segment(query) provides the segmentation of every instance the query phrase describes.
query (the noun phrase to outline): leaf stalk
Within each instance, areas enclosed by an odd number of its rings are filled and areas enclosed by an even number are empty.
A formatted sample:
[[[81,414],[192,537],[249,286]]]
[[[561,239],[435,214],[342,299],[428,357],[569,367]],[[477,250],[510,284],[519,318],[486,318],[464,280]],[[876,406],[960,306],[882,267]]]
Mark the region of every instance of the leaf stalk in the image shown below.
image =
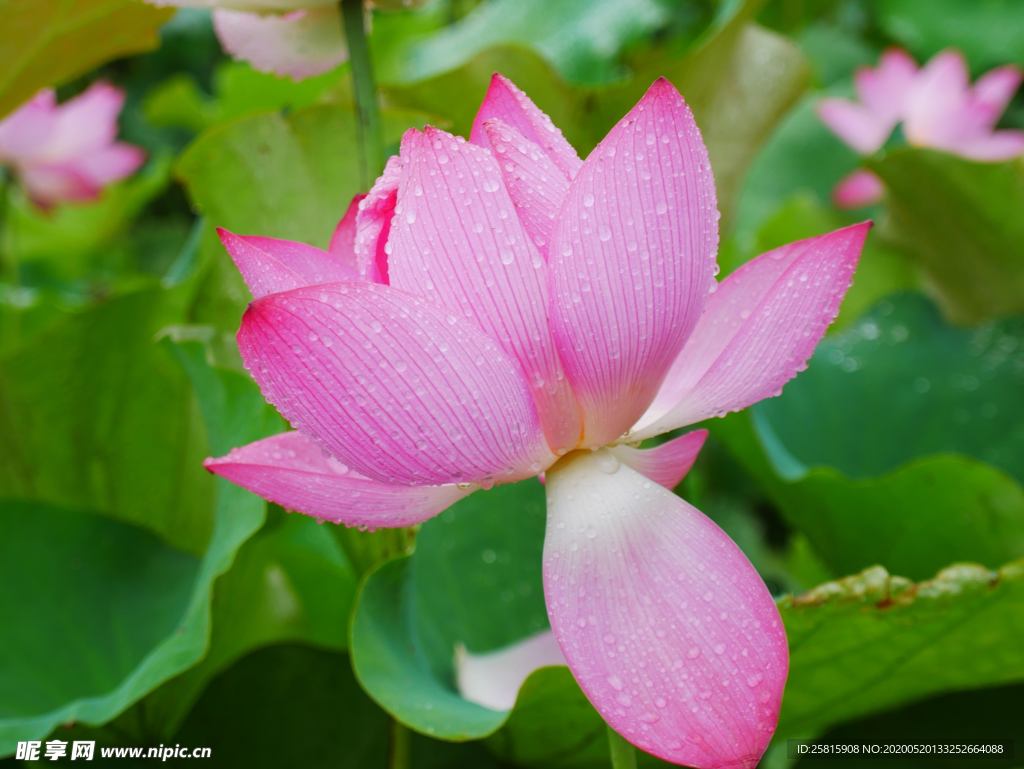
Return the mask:
[[[637,769],[636,750],[634,746],[609,726],[608,727],[609,746],[612,769]]]
[[[357,133],[360,151],[361,186],[366,191],[383,170],[385,158],[382,123],[371,57],[366,33],[363,0],[340,0],[339,5],[344,33],[348,47],[357,117]]]

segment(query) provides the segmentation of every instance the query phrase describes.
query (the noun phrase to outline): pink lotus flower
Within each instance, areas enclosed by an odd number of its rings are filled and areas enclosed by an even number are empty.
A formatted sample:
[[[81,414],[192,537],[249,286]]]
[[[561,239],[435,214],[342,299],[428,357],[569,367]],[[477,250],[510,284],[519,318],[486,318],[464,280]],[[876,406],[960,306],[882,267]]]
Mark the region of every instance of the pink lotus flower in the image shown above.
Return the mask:
[[[876,69],[862,67],[853,76],[860,103],[838,98],[824,98],[818,105],[819,118],[843,141],[862,155],[871,155],[883,146],[901,119],[905,137],[910,145],[943,150],[971,160],[994,162],[1011,159],[1024,153],[1024,130],[995,130],[996,124],[1020,85],[1024,73],[1014,65],[999,67],[982,76],[972,87],[966,62],[959,52],[948,50],[938,53],[920,71],[910,55],[900,49],[889,49],[882,56]],[[858,170],[841,180],[832,196],[839,207],[858,207],[876,202],[883,192],[882,181],[870,171]]]
[[[719,217],[709,158],[690,110],[670,82],[659,80],[583,162],[546,115],[510,82],[496,74],[468,141],[436,129],[409,131],[370,193],[350,207],[326,252],[301,244],[222,233],[223,241],[255,295],[237,335],[242,356],[265,394],[297,429],[206,461],[208,469],[290,509],[348,525],[401,526],[424,521],[475,490],[545,474],[549,510],[543,569],[548,612],[557,644],[583,690],[612,727],[642,749],[669,761],[700,767],[754,767],[773,734],[789,661],[781,617],[763,582],[739,549],[712,521],[670,491],[689,470],[707,434],[700,429],[648,450],[628,445],[774,396],[802,367],[839,308],[870,224],[861,224],[777,249],[746,264],[720,284],[715,280]]]
[[[81,94],[58,106],[53,89],[41,91],[31,100],[0,122],[0,163],[11,167],[31,199],[40,207],[49,207],[63,201],[86,201],[96,198],[104,186],[133,174],[145,160],[145,153],[136,146],[116,141],[118,116],[123,106],[125,97],[123,90],[99,81]]]

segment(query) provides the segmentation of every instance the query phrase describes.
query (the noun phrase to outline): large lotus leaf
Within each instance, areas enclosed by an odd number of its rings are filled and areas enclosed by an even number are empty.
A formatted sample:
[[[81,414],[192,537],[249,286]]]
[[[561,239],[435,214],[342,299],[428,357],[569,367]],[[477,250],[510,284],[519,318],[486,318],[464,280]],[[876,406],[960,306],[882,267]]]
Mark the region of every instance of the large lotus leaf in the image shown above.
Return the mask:
[[[1024,554],[1024,467],[1024,425],[1019,394],[1024,371],[1016,351],[1022,327],[1017,319],[966,331],[946,326],[929,302],[916,294],[905,294],[883,302],[856,325],[821,342],[807,370],[787,385],[780,397],[764,401],[747,412],[708,422],[772,496],[790,522],[803,532],[834,574],[850,573],[880,563],[893,572],[922,580],[947,563],[972,559],[992,568]]]
[[[942,561],[973,559],[992,565],[1004,556],[1017,557],[1024,547],[1021,524],[1024,519],[1024,492],[1016,481],[998,469],[961,455],[939,455],[916,460],[887,475],[856,481],[829,467],[815,467],[789,481],[782,474],[795,468],[771,463],[746,412],[707,423],[716,435],[723,439],[784,513],[785,518],[807,537],[815,553],[832,574],[848,573],[877,562],[918,579],[935,572]]]
[[[229,761],[233,765],[252,767],[344,767],[350,769],[383,769],[387,764],[390,719],[359,689],[346,655],[299,646],[283,645],[262,649],[245,657],[214,679],[173,739],[176,744],[212,746],[214,760]]]
[[[248,63],[240,61],[226,61],[217,66],[213,79],[214,98],[210,98],[203,93],[193,75],[185,73],[177,73],[153,88],[146,94],[142,107],[146,119],[155,126],[177,126],[199,132],[216,124],[250,113],[278,110],[294,110],[316,103],[329,92],[333,96],[338,89],[346,87],[351,76],[347,66],[298,81],[254,70]]]
[[[756,426],[769,429],[790,457],[790,476],[801,474],[800,466],[829,465],[856,480],[888,473],[915,458],[942,453],[961,453],[1001,468],[1024,484],[1024,323],[1024,318],[1012,318],[968,329],[947,326],[929,301],[919,294],[904,293],[882,302],[847,330],[827,337],[817,348],[805,372],[787,384],[781,396],[761,402],[754,409]]]
[[[93,726],[105,723],[152,690],[196,663],[208,649],[214,580],[228,570],[240,546],[261,527],[265,518],[265,503],[253,494],[218,479],[212,533],[200,559],[182,554],[169,554],[167,548],[153,543],[152,535],[111,520],[78,513],[84,534],[63,548],[50,548],[36,537],[47,533],[24,524],[25,541],[2,536],[0,562],[14,571],[4,581],[22,610],[3,614],[19,618],[2,626],[0,638],[32,638],[31,658],[12,642],[6,667],[15,667],[21,676],[50,682],[45,692],[15,692],[15,698],[0,705],[0,755],[12,754],[18,740],[41,739],[59,724],[78,722]],[[203,412],[219,414],[205,426],[213,447],[239,445],[279,431],[281,423],[249,379],[229,371],[210,370],[207,377],[194,377],[193,384]],[[59,659],[81,659],[83,663],[67,675],[56,677],[51,672]],[[24,579],[36,569],[54,574],[53,579]],[[134,448],[143,462],[154,446],[142,443]],[[135,396],[130,390],[115,390],[124,406]],[[158,307],[160,296],[145,292],[138,296]],[[98,600],[105,601],[103,612],[88,613],[87,608]],[[139,324],[136,315],[121,317],[120,326]],[[60,396],[67,399],[74,394],[74,386],[66,384]],[[98,540],[93,551],[71,552]],[[93,332],[111,334],[110,328],[92,325]],[[78,621],[83,628],[61,632]],[[25,704],[26,696],[42,699]],[[145,499],[146,488],[134,490]],[[92,386],[88,378],[76,386]]]
[[[422,525],[413,556],[390,561],[371,574],[362,587],[353,617],[351,643],[354,670],[368,693],[394,716],[420,732],[457,740],[474,739],[493,733],[508,715],[463,700],[454,689],[452,669],[456,643],[463,643],[470,652],[480,653],[500,648],[548,627],[541,580],[541,556],[546,509],[543,488],[535,479],[476,493]]]
[[[153,49],[160,43],[156,29],[173,14],[173,9],[157,8],[135,0],[0,0],[0,118],[13,110],[42,88],[60,84],[114,58]]]
[[[802,596],[783,600],[780,605],[790,645],[790,670],[776,738],[810,736],[834,723],[890,708],[937,693],[1024,681],[1024,646],[1018,642],[1024,632],[1024,561],[1015,561],[996,572],[971,564],[948,567],[931,580],[915,584],[875,566],[860,574],[821,586]]]
[[[285,515],[276,505],[266,525],[240,548],[230,570],[216,581],[212,606],[212,632],[209,651],[201,662],[145,698],[135,719],[144,721],[145,730],[169,740],[211,677],[254,648],[291,640],[344,651],[347,646],[347,626],[356,587],[356,575],[330,531],[305,515]],[[207,348],[199,342],[185,342],[175,345],[165,342],[206,395],[202,403],[205,417],[210,423],[237,418],[252,419],[252,415],[231,409],[230,403],[237,398],[259,398],[255,385],[247,377],[225,376],[205,363]],[[268,407],[263,415],[267,425],[259,431],[267,434],[280,431],[283,421]],[[216,431],[225,436],[238,435],[240,424]],[[211,447],[216,454],[225,453],[231,446],[224,444]]]
[[[357,582],[345,555],[329,533],[305,516],[286,516],[278,509],[279,520],[272,520],[240,549],[230,570],[216,582],[212,607],[212,633],[209,650],[200,663],[153,692],[141,704],[141,714],[148,730],[166,742],[171,738],[212,677],[252,649],[283,642],[303,642],[323,648],[343,650],[347,647],[347,626]]]
[[[0,359],[0,494],[52,503],[62,507],[95,511],[151,529],[170,543],[198,555],[205,550],[214,526],[213,480],[201,467],[207,444],[188,380],[174,361],[152,341],[159,329],[178,320],[187,296],[183,290],[165,291],[155,289],[135,292],[67,316]]]
[[[409,84],[456,69],[487,48],[502,45],[518,45],[530,48],[547,60],[569,82],[594,84],[614,80],[622,75],[617,59],[622,47],[639,40],[671,19],[671,5],[664,0],[564,0],[554,3],[543,0],[495,0],[480,5],[457,22],[424,39],[416,40],[383,61],[382,82]]]
[[[857,482],[830,468],[816,467],[796,483],[782,482],[781,502],[790,521],[806,535],[816,551],[833,573],[845,573],[877,562],[917,579],[936,571],[936,564],[953,560],[976,560],[989,566],[1024,553],[1024,491],[1018,483],[993,467],[961,456],[939,456],[916,460],[886,476]]]
[[[966,3],[959,0],[888,0],[875,3],[879,21],[885,32],[898,41],[922,61],[947,47],[957,47],[966,55],[975,74],[979,74],[992,67],[1010,62],[1024,63],[1024,6],[1014,0],[986,0]]]
[[[884,235],[927,270],[948,313],[958,321],[973,321],[1024,311],[1024,216],[1024,161],[1018,160],[1001,163],[977,163],[944,153],[924,149],[904,148],[890,152],[869,165],[886,182],[889,217]]]
[[[142,529],[110,519],[24,500],[4,500],[0,505],[0,571],[0,614],[7,618],[0,633],[0,717],[8,728],[0,727],[0,734],[11,737],[9,722],[60,709],[71,699],[101,697],[120,685],[153,648],[172,635],[184,613],[199,566],[199,559],[172,548]]]
[[[214,758],[249,767],[349,767],[353,769],[385,769],[394,740],[391,719],[365,695],[354,678],[347,655],[293,644],[274,646],[250,653],[216,678],[172,740],[176,744],[213,746]],[[410,769],[451,769],[461,767],[496,769],[496,764],[479,743],[455,744],[437,741],[414,734],[408,742]]]
[[[428,111],[450,118],[457,134],[468,135],[476,111],[487,89],[492,72],[499,71],[517,83],[558,125],[583,158],[639,99],[656,78],[664,76],[675,84],[691,106],[708,148],[718,190],[720,208],[728,222],[736,189],[749,162],[777,122],[805,88],[808,70],[799,50],[786,39],[748,23],[757,3],[723,5],[729,12],[685,53],[656,48],[629,62],[633,75],[622,84],[596,89],[571,89],[541,57],[519,48],[494,48],[480,53],[458,69],[409,86],[384,86],[391,102]],[[451,92],[464,95],[459,99],[450,99]]]
[[[297,240],[326,248],[335,227],[360,186],[359,156],[353,149],[357,142],[355,117],[350,105],[318,105],[299,109],[286,116],[276,112],[243,117],[215,126],[197,139],[179,159],[176,172],[188,186],[190,195],[213,227],[224,227],[241,234],[252,234]],[[394,143],[408,127],[422,127],[428,118],[421,113],[384,111],[385,141]]]

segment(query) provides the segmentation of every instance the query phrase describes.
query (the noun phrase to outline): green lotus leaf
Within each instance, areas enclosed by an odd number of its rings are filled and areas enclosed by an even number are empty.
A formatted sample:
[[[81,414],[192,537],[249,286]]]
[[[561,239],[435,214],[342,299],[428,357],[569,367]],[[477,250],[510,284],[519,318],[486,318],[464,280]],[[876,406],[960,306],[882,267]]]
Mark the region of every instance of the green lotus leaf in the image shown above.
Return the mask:
[[[989,0],[979,3],[963,3],[956,0],[889,0],[875,5],[882,28],[922,61],[951,46],[957,48],[965,54],[973,71],[979,74],[990,68],[1010,62],[1024,63],[1024,8],[1013,0]]]
[[[951,565],[933,579],[918,583],[890,575],[882,567],[874,567],[856,575],[825,584],[804,595],[785,599],[779,604],[790,644],[790,670],[776,739],[812,735],[832,724],[891,708],[938,693],[1024,681],[1024,646],[1016,642],[1024,631],[1024,561],[1015,561],[994,572],[974,564]]]
[[[712,420],[706,425],[722,438],[768,491],[790,522],[802,531],[834,574],[851,573],[875,564],[915,579],[924,579],[949,563],[970,559],[992,568],[1024,554],[1024,405],[1019,396],[1024,370],[1017,351],[1024,328],[1018,318],[966,330],[947,326],[932,305],[920,295],[906,294],[887,299],[857,323],[821,342],[807,369],[785,387],[783,394],[723,420]]]
[[[973,322],[1024,310],[1024,222],[1019,212],[1024,208],[1024,161],[1016,160],[1000,163],[977,163],[941,152],[907,147],[892,151],[868,165],[886,182],[888,218],[883,234],[927,271],[947,313],[958,322]]]
[[[6,534],[0,538],[2,568],[12,570],[3,580],[3,615],[19,618],[0,627],[0,665],[6,672],[0,694],[0,757],[14,752],[18,740],[45,738],[57,725],[78,722],[93,726],[106,723],[148,693],[201,660],[209,645],[211,604],[215,580],[229,568],[239,548],[265,522],[265,502],[246,491],[220,479],[215,484],[213,512],[199,554],[173,549],[142,529],[106,516],[61,510],[43,501],[4,502],[1,517]],[[74,317],[54,332],[51,346],[39,344],[4,361],[19,373],[7,379],[12,368],[4,366],[5,416],[19,426],[32,422],[35,442],[49,434],[54,442],[51,452],[23,450],[37,444],[24,440],[4,445],[18,451],[19,470],[31,481],[50,480],[29,490],[79,488],[85,501],[95,485],[110,498],[141,504],[159,502],[165,468],[158,457],[165,448],[145,427],[146,410],[165,420],[183,419],[165,402],[167,378],[177,365],[153,340],[147,324],[160,314],[165,295],[143,291]],[[281,422],[249,379],[230,371],[210,370],[192,381],[203,412],[218,414],[205,427],[213,447],[239,445],[281,430]],[[83,451],[88,461],[69,478],[81,487],[61,485],[60,467]],[[175,519],[169,515],[147,527],[154,531],[173,532]],[[138,435],[119,436],[119,417],[138,430]],[[167,442],[178,449],[177,463],[193,462],[181,443]],[[203,532],[186,514],[180,516],[181,527]],[[11,398],[32,385],[34,398],[18,401]],[[97,360],[81,360],[92,344],[97,346]],[[51,422],[34,420],[46,413],[59,415]],[[75,344],[78,354],[67,354],[62,344]],[[138,476],[129,481],[121,477],[127,467]],[[5,438],[28,434],[4,429]],[[124,507],[112,510],[124,520]],[[139,524],[151,523],[139,512]],[[69,360],[53,360],[62,352]],[[121,488],[126,496],[110,495]]]
[[[0,361],[0,495],[50,503],[65,508],[93,511],[148,528],[173,545],[199,556],[206,549],[214,527],[214,482],[200,465],[207,452],[206,440],[188,379],[172,358],[152,341],[161,328],[178,320],[188,298],[186,291],[153,289],[129,293],[82,312],[68,313]]]
[[[158,29],[173,13],[172,9],[158,8],[133,0],[0,0],[0,118],[12,111],[42,88],[61,84],[115,58],[152,49],[159,45]]]

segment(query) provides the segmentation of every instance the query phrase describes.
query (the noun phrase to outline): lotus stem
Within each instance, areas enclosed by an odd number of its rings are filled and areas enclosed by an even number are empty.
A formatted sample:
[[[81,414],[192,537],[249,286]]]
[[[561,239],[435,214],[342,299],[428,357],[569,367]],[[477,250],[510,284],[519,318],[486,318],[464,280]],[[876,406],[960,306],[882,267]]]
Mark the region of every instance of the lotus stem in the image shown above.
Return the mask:
[[[355,102],[357,113],[357,132],[360,150],[361,185],[366,191],[383,170],[385,157],[382,125],[372,64],[366,33],[363,0],[339,0],[343,27],[349,52]]]
[[[9,241],[7,237],[9,194],[11,175],[7,170],[0,168],[0,290],[15,291],[19,284],[18,266],[13,254],[8,252],[6,246]],[[6,315],[6,321],[0,324],[0,349],[8,349],[16,346],[20,333],[20,314],[9,295],[0,302],[0,321]]]
[[[391,723],[391,728],[387,769],[409,769],[412,765],[412,732],[404,725],[393,719]]]
[[[612,769],[637,769],[636,751],[635,747],[608,725],[609,745]]]

